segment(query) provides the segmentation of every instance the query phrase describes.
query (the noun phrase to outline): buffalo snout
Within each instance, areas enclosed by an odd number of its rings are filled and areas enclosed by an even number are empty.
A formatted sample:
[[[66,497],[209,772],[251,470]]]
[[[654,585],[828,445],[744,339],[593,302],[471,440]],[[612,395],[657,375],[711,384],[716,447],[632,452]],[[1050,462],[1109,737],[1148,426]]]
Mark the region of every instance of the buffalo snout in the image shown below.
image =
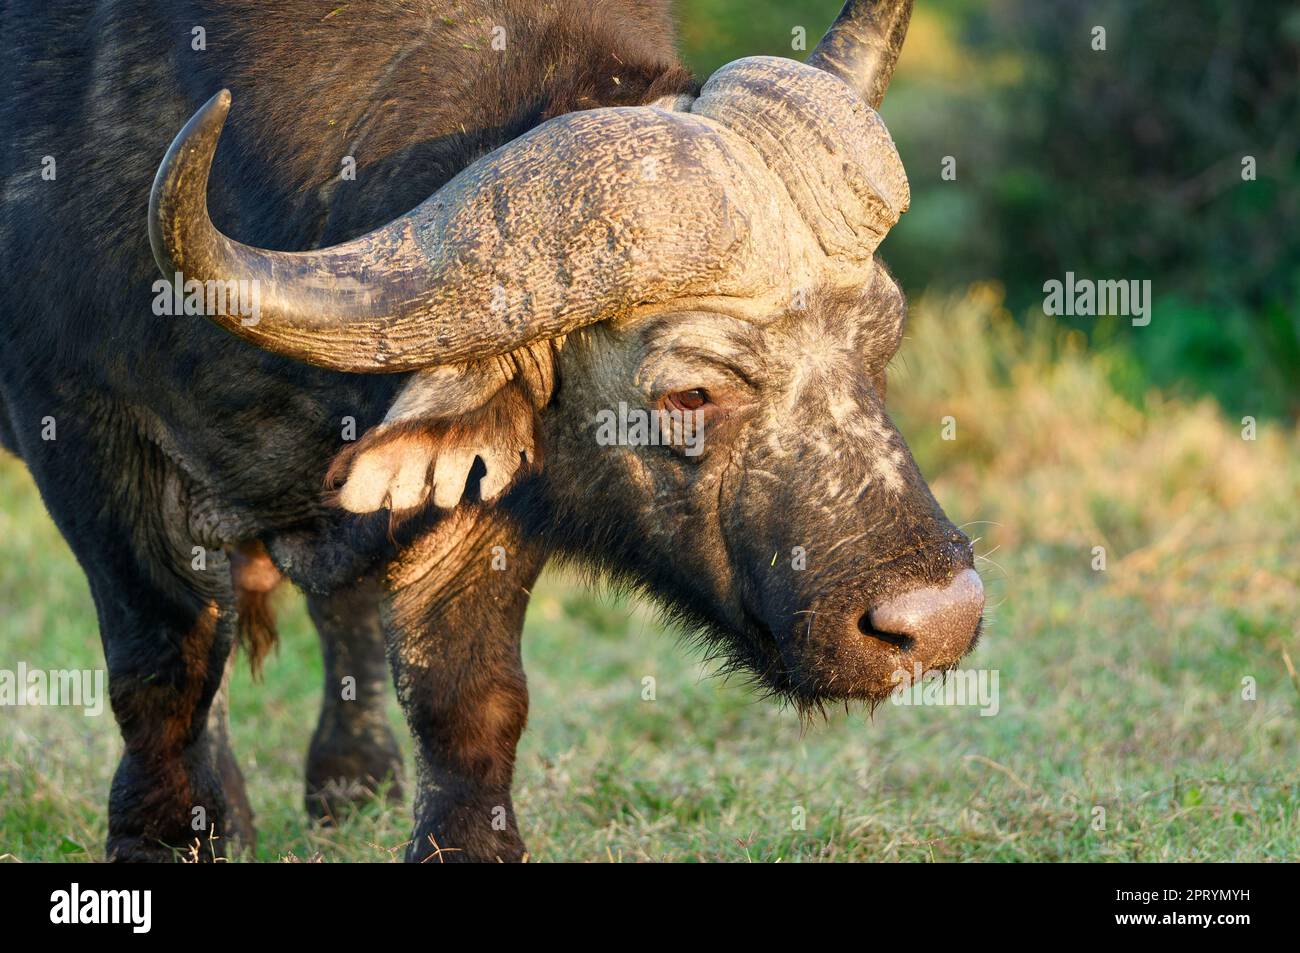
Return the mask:
[[[918,663],[922,671],[939,670],[953,666],[971,647],[982,618],[985,601],[984,589],[978,573],[972,568],[960,570],[946,585],[916,588],[878,603],[859,618],[857,627],[862,637],[879,644],[880,650],[908,663],[908,670]]]

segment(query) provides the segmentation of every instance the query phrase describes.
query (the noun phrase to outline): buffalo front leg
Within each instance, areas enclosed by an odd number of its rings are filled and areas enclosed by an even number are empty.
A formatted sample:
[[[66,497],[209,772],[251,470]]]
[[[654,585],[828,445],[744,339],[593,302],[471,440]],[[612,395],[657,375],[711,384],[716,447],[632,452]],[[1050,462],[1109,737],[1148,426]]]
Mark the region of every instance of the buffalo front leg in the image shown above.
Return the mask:
[[[185,483],[158,448],[141,437],[129,408],[107,407],[90,395],[65,405],[48,401],[58,425],[58,440],[23,440],[22,451],[51,513],[85,571],[93,595],[106,662],[109,698],[125,747],[111,784],[106,852],[109,860],[217,859],[230,853],[233,841],[252,846],[252,818],[239,769],[229,745],[226,718],[227,668],[234,644],[235,612],[229,564],[219,548],[205,549],[189,534]]]
[[[379,617],[380,587],[374,579],[366,578],[326,596],[308,595],[307,605],[321,642],[324,665],[324,690],[321,714],[309,748],[306,767],[306,805],[309,816],[328,822],[343,816],[350,809],[370,801],[385,784],[389,801],[400,801],[401,755],[384,709],[389,675],[383,634]]]
[[[188,625],[133,612],[132,626],[103,623],[111,701],[126,747],[113,778],[109,797],[108,859],[122,861],[185,859],[208,861],[228,856],[231,841],[253,846],[252,815],[225,731],[225,703],[222,684],[233,643],[233,617],[212,604],[197,610]]]
[[[516,746],[527,720],[528,698],[520,654],[520,639],[529,592],[546,558],[538,544],[526,541],[508,517],[496,510],[465,512],[455,511],[405,550],[387,573],[383,619],[397,692],[416,744],[417,779],[414,834],[406,855],[408,861],[518,861],[525,856],[510,797]]]

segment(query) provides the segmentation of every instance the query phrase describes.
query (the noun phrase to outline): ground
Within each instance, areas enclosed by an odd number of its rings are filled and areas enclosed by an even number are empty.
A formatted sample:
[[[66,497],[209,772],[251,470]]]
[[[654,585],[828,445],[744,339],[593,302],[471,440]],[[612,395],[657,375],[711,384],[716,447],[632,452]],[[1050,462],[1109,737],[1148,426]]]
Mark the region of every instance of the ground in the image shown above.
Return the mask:
[[[1011,322],[994,287],[981,286],[960,297],[921,299],[891,377],[890,404],[947,513],[975,537],[991,606],[986,635],[966,666],[998,670],[999,711],[987,718],[973,708],[881,706],[874,712],[834,710],[810,723],[753,696],[741,681],[722,682],[645,607],[550,573],[536,588],[524,638],[533,714],[520,752],[515,801],[533,861],[743,860],[1276,860],[1300,858],[1300,693],[1296,607],[1300,602],[1300,440],[1294,430],[1262,420],[1252,441],[1212,403],[1130,393],[1122,361],[1038,323],[1025,330]],[[302,811],[302,764],[319,704],[321,662],[301,601],[283,598],[280,648],[257,685],[242,668],[233,690],[233,737],[258,817],[258,860],[399,860],[410,823],[410,804],[364,812],[334,829],[313,829]],[[23,861],[103,859],[108,784],[121,744],[110,714],[90,718],[68,708],[0,708],[0,858]],[[102,661],[88,588],[19,463],[5,457],[0,468],[0,667],[99,667]],[[646,677],[654,678],[654,700],[644,700]],[[394,701],[392,723],[406,736]]]

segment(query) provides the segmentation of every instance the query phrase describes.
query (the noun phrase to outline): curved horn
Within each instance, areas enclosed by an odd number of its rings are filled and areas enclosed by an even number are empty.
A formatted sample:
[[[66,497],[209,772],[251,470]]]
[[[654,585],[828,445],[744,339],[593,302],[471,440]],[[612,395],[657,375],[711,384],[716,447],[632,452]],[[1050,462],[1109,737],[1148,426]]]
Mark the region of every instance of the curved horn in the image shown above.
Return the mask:
[[[494,356],[619,315],[638,305],[687,296],[738,295],[778,255],[752,234],[749,210],[764,189],[723,137],[686,115],[656,109],[576,112],[550,121],[474,163],[413,210],[364,236],[338,246],[305,252],[274,252],[240,244],[217,231],[208,215],[206,193],[212,160],[231,99],[224,89],[205,104],[176,136],[157,173],[150,200],[150,240],[162,274],[205,282],[248,282],[256,292],[256,320],[236,313],[206,316],[257,346],[316,365],[344,371],[397,372]]]
[[[232,313],[207,315],[217,323],[260,346],[302,360],[341,370],[371,369],[374,363],[385,363],[378,354],[367,361],[366,351],[386,350],[393,323],[384,316],[400,313],[400,304],[413,298],[421,260],[403,219],[354,241],[318,252],[292,253],[265,251],[235,242],[216,230],[209,217],[206,196],[211,163],[232,100],[228,90],[220,90],[190,120],[173,141],[155,177],[150,200],[150,239],[155,261],[167,278],[176,273],[187,279],[255,282],[258,307],[255,319]],[[366,326],[365,349],[355,353],[356,333]],[[410,369],[395,361],[387,370]]]
[[[835,75],[857,91],[873,109],[879,109],[901,50],[912,11],[912,0],[848,0],[834,23],[806,61],[810,65]]]

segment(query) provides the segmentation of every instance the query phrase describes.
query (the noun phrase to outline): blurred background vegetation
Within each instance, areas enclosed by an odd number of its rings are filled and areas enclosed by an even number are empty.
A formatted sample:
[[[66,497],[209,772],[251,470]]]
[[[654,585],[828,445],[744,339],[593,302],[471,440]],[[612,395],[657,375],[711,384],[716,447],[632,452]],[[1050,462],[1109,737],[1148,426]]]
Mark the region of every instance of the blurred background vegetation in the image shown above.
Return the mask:
[[[910,176],[913,205],[881,251],[908,291],[961,288],[973,281],[995,281],[1004,288],[1007,308],[1020,318],[1042,306],[1044,281],[1072,271],[1080,278],[1150,279],[1154,301],[1152,324],[1137,329],[1121,318],[1059,319],[1117,355],[1111,363],[1117,386],[1138,404],[1148,389],[1214,395],[1230,415],[1297,419],[1300,398],[1300,6],[1289,0],[1180,0],[1176,3],[1082,2],[1078,0],[919,0],[893,85],[882,109]],[[811,47],[838,11],[841,0],[678,0],[684,54],[699,76],[747,53],[804,56],[791,48],[794,28],[804,27]],[[956,181],[939,177],[944,156],[956,158]],[[1106,28],[1106,51],[1092,50],[1093,26]],[[1244,156],[1254,156],[1258,178],[1242,181]]]

